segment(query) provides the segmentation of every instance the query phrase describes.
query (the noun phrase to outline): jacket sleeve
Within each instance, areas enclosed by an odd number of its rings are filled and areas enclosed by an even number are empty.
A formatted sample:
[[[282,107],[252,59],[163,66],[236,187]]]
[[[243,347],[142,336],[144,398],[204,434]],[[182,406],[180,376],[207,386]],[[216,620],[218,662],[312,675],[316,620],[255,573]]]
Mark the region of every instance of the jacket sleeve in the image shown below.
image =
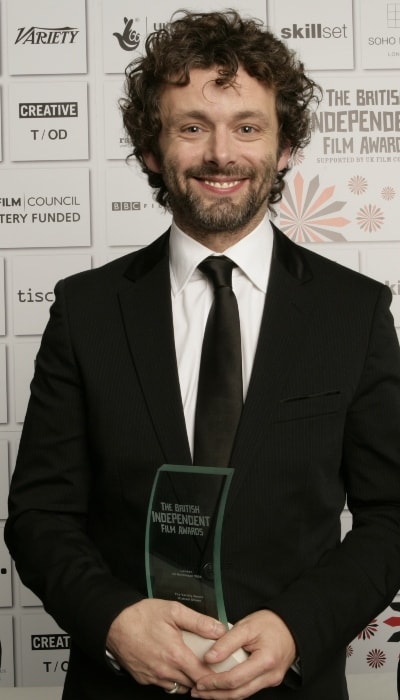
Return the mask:
[[[400,586],[400,357],[399,344],[389,308],[391,296],[388,288],[382,287],[375,309],[363,370],[346,417],[343,441],[342,470],[347,492],[347,503],[353,517],[353,528],[336,548],[326,553],[317,564],[294,582],[268,606],[284,619],[295,636],[301,661],[303,683],[323,669],[324,665],[351,642],[366,625],[392,601]]]
[[[123,608],[138,601],[144,596],[124,582],[113,576],[88,533],[88,512],[93,484],[93,467],[88,443],[83,382],[70,340],[68,317],[64,296],[64,282],[56,286],[56,297],[36,361],[34,377],[31,386],[31,395],[24,425],[16,467],[11,484],[9,500],[9,516],[5,529],[5,540],[22,581],[41,599],[46,610],[86,653],[104,662],[105,640],[110,624]]]

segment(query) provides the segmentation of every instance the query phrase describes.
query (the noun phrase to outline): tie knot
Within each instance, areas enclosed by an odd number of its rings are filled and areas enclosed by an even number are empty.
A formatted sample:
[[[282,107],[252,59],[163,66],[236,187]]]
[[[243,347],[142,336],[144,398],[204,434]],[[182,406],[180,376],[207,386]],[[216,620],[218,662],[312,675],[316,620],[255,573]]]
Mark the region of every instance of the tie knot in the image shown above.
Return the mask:
[[[213,284],[215,289],[222,287],[227,287],[232,288],[232,269],[237,266],[233,261],[225,256],[210,256],[203,260],[198,266],[198,267],[208,278]]]

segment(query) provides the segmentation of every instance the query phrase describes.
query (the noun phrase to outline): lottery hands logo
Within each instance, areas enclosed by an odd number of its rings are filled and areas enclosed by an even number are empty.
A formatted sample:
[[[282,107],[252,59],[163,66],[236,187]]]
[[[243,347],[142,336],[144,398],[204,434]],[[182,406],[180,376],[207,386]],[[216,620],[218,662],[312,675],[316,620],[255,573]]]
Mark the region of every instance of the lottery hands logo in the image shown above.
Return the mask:
[[[118,32],[112,33],[117,39],[121,48],[126,51],[132,51],[136,49],[139,45],[140,41],[140,34],[134,29],[132,29],[133,23],[133,19],[128,19],[124,17],[125,28],[122,34]]]

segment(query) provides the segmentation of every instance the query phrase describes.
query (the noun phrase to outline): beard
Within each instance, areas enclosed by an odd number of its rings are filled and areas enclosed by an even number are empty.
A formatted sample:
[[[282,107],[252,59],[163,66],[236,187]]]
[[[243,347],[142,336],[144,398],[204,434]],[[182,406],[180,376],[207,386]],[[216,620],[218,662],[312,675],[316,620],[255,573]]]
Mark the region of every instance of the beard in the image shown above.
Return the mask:
[[[209,165],[189,168],[179,178],[176,164],[172,161],[164,162],[162,170],[163,179],[168,190],[168,201],[175,218],[184,230],[194,232],[198,237],[203,238],[210,234],[228,232],[235,233],[247,227],[252,220],[256,218],[262,207],[267,208],[267,198],[277,173],[276,160],[271,156],[261,163],[259,169],[234,167],[223,169]],[[211,203],[203,196],[192,189],[190,185],[190,178],[212,179],[219,176],[234,178],[239,180],[245,178],[250,182],[246,193],[240,200],[235,202],[231,196],[219,196],[217,200]]]

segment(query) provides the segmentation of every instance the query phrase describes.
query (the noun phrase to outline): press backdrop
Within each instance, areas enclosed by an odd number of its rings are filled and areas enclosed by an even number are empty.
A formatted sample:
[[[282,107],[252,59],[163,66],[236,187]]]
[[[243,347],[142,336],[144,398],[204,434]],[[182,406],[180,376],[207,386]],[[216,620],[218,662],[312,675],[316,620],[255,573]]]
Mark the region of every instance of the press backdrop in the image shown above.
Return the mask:
[[[117,106],[122,90],[124,68],[142,49],[146,34],[166,22],[177,7],[199,8],[197,0],[150,0],[146,3],[129,0],[0,0],[0,454],[0,527],[4,526],[9,479],[14,466],[37,349],[53,298],[53,288],[58,278],[98,265],[150,242],[168,227],[169,217],[154,202],[144,177],[124,160],[129,150]],[[203,2],[202,10],[223,9],[228,5],[263,20],[302,57],[311,74],[325,87],[324,100],[313,124],[314,138],[311,147],[296,156],[276,222],[289,237],[343,264],[378,279],[391,287],[396,327],[400,327],[400,3],[372,0],[336,0],[330,4],[315,0],[249,0],[220,2]],[[61,685],[68,663],[69,638],[41,608],[40,601],[20,583],[0,536],[0,687]],[[400,638],[400,599],[396,599],[348,648],[349,671],[359,673],[396,672]],[[349,512],[343,512],[343,531],[351,526]]]

